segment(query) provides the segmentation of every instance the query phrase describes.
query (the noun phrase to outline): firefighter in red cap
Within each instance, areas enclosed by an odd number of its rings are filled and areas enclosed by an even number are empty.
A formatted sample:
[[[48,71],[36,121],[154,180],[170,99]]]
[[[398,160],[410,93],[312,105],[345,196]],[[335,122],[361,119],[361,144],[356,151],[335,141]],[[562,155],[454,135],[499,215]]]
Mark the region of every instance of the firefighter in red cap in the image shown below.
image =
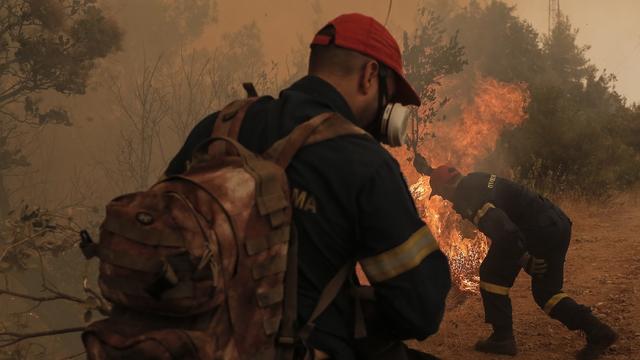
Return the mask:
[[[415,161],[422,173],[430,173],[430,183],[433,195],[439,195],[453,203],[454,210],[465,219],[474,223],[491,241],[491,247],[480,268],[480,289],[484,307],[486,322],[492,325],[494,331],[487,339],[478,341],[475,346],[476,351],[512,355],[516,355],[517,349],[512,326],[512,310],[509,292],[520,269],[524,269],[531,277],[532,294],[537,304],[551,317],[558,320],[571,330],[584,330],[588,343],[578,354],[578,359],[595,359],[614,343],[617,337],[616,333],[592,314],[589,308],[576,302],[563,291],[563,268],[570,240],[572,223],[562,210],[545,198],[528,190],[523,186],[491,174],[477,172],[463,176],[454,168],[442,166],[430,172],[425,161]]]
[[[282,91],[277,99],[267,96],[258,98],[247,109],[238,132],[239,142],[255,153],[262,153],[298,125],[321,113],[337,112],[373,136],[343,136],[305,147],[297,153],[287,170],[292,192],[293,216],[299,238],[298,273],[298,320],[302,325],[309,319],[330,279],[347,263],[359,261],[372,286],[368,291],[376,299],[365,303],[367,339],[356,340],[356,304],[349,286],[344,286],[327,308],[315,321],[315,326],[304,345],[313,349],[315,358],[348,359],[364,358],[388,359],[431,358],[426,355],[407,349],[401,339],[423,339],[437,331],[445,310],[445,300],[451,284],[448,262],[417,212],[398,164],[379,142],[398,147],[404,141],[407,123],[407,105],[420,105],[420,98],[404,77],[400,48],[386,28],[373,18],[359,14],[346,14],[333,19],[313,37],[309,61],[309,74]],[[216,111],[197,124],[164,173],[169,176],[184,173],[195,147],[209,137],[215,125],[221,122]]]

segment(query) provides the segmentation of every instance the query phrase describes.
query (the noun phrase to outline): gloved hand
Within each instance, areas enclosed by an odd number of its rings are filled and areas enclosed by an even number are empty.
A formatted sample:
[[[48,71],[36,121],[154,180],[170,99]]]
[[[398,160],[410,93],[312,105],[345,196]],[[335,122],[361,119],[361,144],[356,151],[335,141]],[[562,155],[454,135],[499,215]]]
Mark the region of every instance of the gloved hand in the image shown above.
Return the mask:
[[[416,153],[413,161],[413,165],[416,170],[420,173],[424,175],[431,176],[431,174],[433,170],[426,160],[421,154],[417,153]]]
[[[547,271],[548,266],[545,260],[540,258],[538,258],[526,252],[521,258],[519,262],[523,269],[532,277],[537,276],[543,276]]]

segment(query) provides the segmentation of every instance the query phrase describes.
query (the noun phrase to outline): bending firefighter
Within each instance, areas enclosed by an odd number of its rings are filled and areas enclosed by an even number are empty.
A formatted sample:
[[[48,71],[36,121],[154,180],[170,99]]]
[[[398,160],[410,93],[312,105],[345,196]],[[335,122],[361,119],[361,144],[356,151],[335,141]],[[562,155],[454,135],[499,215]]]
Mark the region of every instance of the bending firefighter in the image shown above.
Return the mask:
[[[584,330],[588,343],[578,354],[578,359],[595,359],[617,340],[616,333],[592,314],[589,308],[576,302],[562,290],[564,262],[570,241],[572,223],[562,210],[545,198],[529,191],[520,185],[494,175],[483,173],[471,173],[464,176],[453,168],[442,166],[431,172],[432,195],[439,195],[453,203],[454,208],[463,218],[473,222],[492,241],[490,249],[480,268],[480,287],[485,313],[485,321],[493,326],[493,333],[485,340],[479,341],[475,347],[477,351],[501,354],[516,355],[517,349],[512,326],[512,309],[509,292],[521,268],[530,274],[533,297],[540,308],[551,317],[562,322],[569,330]]]

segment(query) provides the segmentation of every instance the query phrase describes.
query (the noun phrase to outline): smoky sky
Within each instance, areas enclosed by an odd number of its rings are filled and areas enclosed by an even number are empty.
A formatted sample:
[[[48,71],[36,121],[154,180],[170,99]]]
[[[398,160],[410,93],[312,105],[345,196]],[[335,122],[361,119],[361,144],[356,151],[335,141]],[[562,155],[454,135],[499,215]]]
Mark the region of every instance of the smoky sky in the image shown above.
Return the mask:
[[[598,68],[616,74],[618,78],[616,89],[631,102],[640,103],[640,1],[634,0],[612,0],[608,1],[590,0],[559,0],[561,11],[568,16],[573,26],[579,29],[577,39],[580,44],[592,46],[587,55]],[[516,14],[526,19],[540,32],[546,32],[548,25],[548,0],[514,0],[506,2],[516,5]]]
[[[113,162],[124,121],[113,114],[112,101],[103,95],[95,95],[95,88],[105,87],[100,82],[94,82],[87,95],[69,97],[64,104],[72,113],[76,125],[69,128],[54,127],[48,128],[23,141],[40,145],[28,154],[33,165],[24,176],[11,177],[12,187],[21,192],[14,198],[31,197],[42,203],[53,201],[70,191],[75,194],[77,189],[86,187],[75,183],[100,184],[93,179],[101,176],[101,164]],[[386,20],[390,0],[217,0],[217,21],[212,21],[194,43],[189,45],[198,48],[215,49],[225,34],[236,31],[244,25],[255,22],[260,30],[265,60],[284,64],[298,52],[308,52],[308,43],[316,30],[332,18],[342,13],[359,12],[372,16],[382,22]],[[640,23],[637,19],[640,12],[640,1],[636,0],[559,0],[561,9],[579,31],[577,39],[579,44],[592,46],[587,55],[594,65],[617,75],[616,89],[631,102],[640,102]],[[422,0],[393,0],[387,26],[399,41],[403,31],[413,31],[417,9]],[[541,35],[547,32],[548,0],[506,0],[516,7],[516,14],[530,22]],[[145,11],[138,12],[132,11],[133,3],[143,8],[145,0],[134,0],[120,8],[108,7],[116,19],[143,15]],[[86,189],[87,194],[107,193],[103,198],[114,193],[101,185],[95,185],[96,189]],[[468,1],[430,0],[454,7],[464,6]],[[166,158],[177,152],[179,144],[175,143],[163,149]],[[161,37],[151,38],[159,49],[169,41]],[[125,29],[130,35],[147,22],[140,18],[139,26]],[[124,61],[118,54],[104,62]],[[140,50],[125,47],[123,53]],[[104,0],[106,6],[110,1]]]
[[[389,5],[389,0],[274,0],[266,1],[244,0],[219,0],[218,5],[220,14],[218,23],[210,28],[198,42],[198,46],[206,47],[216,41],[221,33],[231,31],[241,25],[255,21],[262,31],[266,56],[276,61],[284,61],[299,41],[308,42],[316,29],[332,18],[342,13],[351,12],[360,12],[374,17],[383,23],[386,18]],[[580,45],[591,45],[587,55],[598,68],[616,74],[618,78],[616,89],[631,102],[640,102],[640,20],[640,1],[634,0],[559,0],[561,11],[569,17],[571,22],[579,31],[577,39]],[[516,6],[516,14],[530,22],[540,34],[546,34],[548,27],[548,0],[507,0],[506,2]],[[392,2],[391,12],[387,25],[398,40],[404,30],[410,30],[414,24],[415,12],[421,0],[396,0]],[[468,2],[451,0],[452,6],[462,6]]]

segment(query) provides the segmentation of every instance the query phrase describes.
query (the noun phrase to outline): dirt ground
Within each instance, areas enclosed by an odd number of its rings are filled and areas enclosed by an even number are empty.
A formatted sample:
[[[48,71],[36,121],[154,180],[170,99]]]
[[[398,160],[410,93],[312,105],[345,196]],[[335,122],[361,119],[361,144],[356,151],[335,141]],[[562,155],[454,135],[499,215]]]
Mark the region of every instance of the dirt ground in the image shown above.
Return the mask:
[[[600,204],[590,204],[571,202],[560,202],[563,208],[573,221],[573,236],[565,268],[565,283],[564,290],[578,301],[591,307],[596,315],[603,319],[619,332],[621,338],[602,359],[640,359],[640,242],[640,194],[620,196]],[[549,318],[537,306],[531,296],[528,274],[521,273],[511,292],[514,314],[514,327],[519,350],[518,359],[572,359],[577,351],[584,345],[584,337],[578,332],[570,332],[558,322]],[[449,298],[449,310],[446,314],[439,333],[423,342],[410,344],[411,346],[422,349],[444,359],[509,359],[509,356],[486,355],[473,351],[475,341],[490,334],[490,326],[484,323],[480,295],[465,296],[452,292]]]

